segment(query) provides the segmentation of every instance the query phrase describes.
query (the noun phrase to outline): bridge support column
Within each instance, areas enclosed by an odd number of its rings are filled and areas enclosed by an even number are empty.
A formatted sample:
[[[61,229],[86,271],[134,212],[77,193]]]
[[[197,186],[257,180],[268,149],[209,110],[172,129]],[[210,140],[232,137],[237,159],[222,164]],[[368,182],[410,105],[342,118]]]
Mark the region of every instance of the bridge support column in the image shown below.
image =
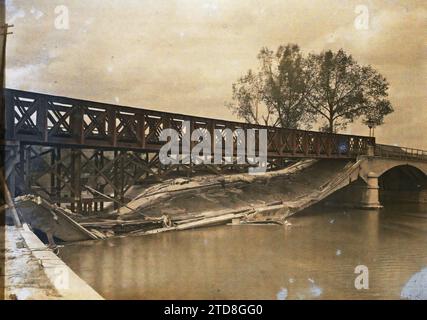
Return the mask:
[[[378,177],[375,173],[371,172],[369,172],[367,176],[367,185],[363,188],[362,192],[362,196],[360,204],[360,207],[366,209],[375,209],[383,207],[380,203],[379,198],[379,190]]]

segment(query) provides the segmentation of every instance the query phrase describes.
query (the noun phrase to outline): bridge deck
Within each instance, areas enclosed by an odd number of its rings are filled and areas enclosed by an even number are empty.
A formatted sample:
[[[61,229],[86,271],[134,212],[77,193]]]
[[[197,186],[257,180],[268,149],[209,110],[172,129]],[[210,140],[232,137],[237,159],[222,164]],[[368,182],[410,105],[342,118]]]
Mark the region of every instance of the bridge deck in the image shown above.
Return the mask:
[[[210,136],[215,146],[214,130],[219,130],[224,137],[223,146],[228,142],[224,129],[267,129],[269,168],[280,168],[287,165],[286,158],[300,158],[355,159],[362,155],[427,161],[427,151],[389,146],[376,145],[374,138],[368,137],[270,127],[237,122],[142,109],[9,89],[5,89],[5,111],[0,113],[0,123],[6,130],[0,133],[0,151],[11,196],[30,193],[40,195],[59,205],[70,204],[71,211],[80,212],[104,211],[104,203],[113,202],[117,208],[127,201],[126,192],[138,181],[159,181],[171,175],[190,176],[198,172],[228,173],[246,169],[243,165],[233,164],[192,166],[185,164],[164,166],[160,163],[158,151],[164,143],[158,139],[162,129],[171,128],[176,130],[181,137],[188,133],[183,128],[185,122],[189,123],[189,131],[200,129]],[[235,149],[238,139],[235,133],[232,141]]]
[[[423,150],[419,149],[404,147],[393,146],[380,144],[376,144],[375,149],[375,156],[383,158],[387,158],[404,160],[423,161],[427,161],[427,150]]]
[[[158,141],[161,129],[168,128],[174,129],[182,135],[183,121],[189,121],[191,130],[202,129],[210,133],[212,138],[215,129],[259,129],[263,128],[268,130],[268,154],[269,158],[280,157],[311,158],[354,158],[362,154],[366,154],[367,146],[375,144],[375,138],[369,137],[280,128],[207,118],[115,105],[10,89],[5,89],[5,100],[6,108],[3,119],[7,134],[1,138],[7,141],[18,141],[24,144],[37,144],[55,146],[68,146],[82,148],[90,148],[157,152],[165,142]]]

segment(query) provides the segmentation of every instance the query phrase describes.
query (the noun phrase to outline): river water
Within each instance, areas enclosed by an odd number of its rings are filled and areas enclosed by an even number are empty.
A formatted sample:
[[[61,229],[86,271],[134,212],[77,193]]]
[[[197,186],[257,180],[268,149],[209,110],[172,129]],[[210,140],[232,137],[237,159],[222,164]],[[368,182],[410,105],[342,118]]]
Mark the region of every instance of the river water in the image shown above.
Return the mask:
[[[145,236],[123,238],[69,245],[61,249],[60,256],[73,270],[106,299],[398,299],[404,297],[414,298],[427,297],[427,203],[398,205],[389,203],[380,211],[328,208],[319,207],[310,209],[289,219],[290,226],[267,225],[223,226]]]

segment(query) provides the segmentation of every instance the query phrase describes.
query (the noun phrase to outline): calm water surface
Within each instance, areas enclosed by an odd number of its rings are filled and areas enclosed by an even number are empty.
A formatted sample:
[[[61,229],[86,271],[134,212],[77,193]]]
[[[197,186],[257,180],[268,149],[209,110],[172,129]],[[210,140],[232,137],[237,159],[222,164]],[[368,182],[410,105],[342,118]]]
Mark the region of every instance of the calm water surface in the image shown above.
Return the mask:
[[[125,238],[71,245],[61,249],[60,255],[69,266],[103,296],[108,299],[349,299],[399,299],[403,289],[413,275],[427,270],[427,204],[417,205],[402,205],[390,204],[380,211],[315,208],[289,219],[291,226],[223,226],[146,236]],[[366,265],[369,271],[369,290],[357,290],[354,285],[357,276],[354,272],[357,265]],[[420,285],[426,286],[427,276]]]

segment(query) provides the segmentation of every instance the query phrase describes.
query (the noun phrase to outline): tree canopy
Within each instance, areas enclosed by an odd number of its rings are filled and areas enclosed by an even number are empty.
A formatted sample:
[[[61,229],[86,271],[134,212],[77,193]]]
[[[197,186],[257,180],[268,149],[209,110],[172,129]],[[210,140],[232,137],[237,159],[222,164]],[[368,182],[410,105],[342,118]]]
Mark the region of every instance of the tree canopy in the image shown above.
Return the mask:
[[[233,102],[228,105],[237,116],[251,123],[259,123],[260,113],[264,124],[289,128],[306,128],[315,122],[320,123],[320,129],[329,132],[335,132],[342,129],[355,120],[361,118],[363,123],[372,126],[382,125],[385,116],[394,111],[388,99],[389,84],[383,76],[370,66],[363,66],[358,64],[351,55],[345,53],[342,49],[335,52],[325,51],[318,54],[312,53],[304,58],[297,44],[289,44],[285,46],[280,46],[275,53],[267,48],[262,48],[258,54],[259,66],[257,71],[250,70],[233,85]]]
[[[259,68],[257,72],[250,70],[233,85],[233,103],[229,104],[234,113],[248,122],[260,123],[260,115],[264,124],[292,128],[297,128],[301,126],[301,123],[312,115],[305,111],[307,103],[304,98],[306,89],[307,75],[305,65],[305,61],[298,46],[290,44],[286,46],[280,46],[275,53],[267,48],[262,48],[258,56],[258,60],[260,64]]]

